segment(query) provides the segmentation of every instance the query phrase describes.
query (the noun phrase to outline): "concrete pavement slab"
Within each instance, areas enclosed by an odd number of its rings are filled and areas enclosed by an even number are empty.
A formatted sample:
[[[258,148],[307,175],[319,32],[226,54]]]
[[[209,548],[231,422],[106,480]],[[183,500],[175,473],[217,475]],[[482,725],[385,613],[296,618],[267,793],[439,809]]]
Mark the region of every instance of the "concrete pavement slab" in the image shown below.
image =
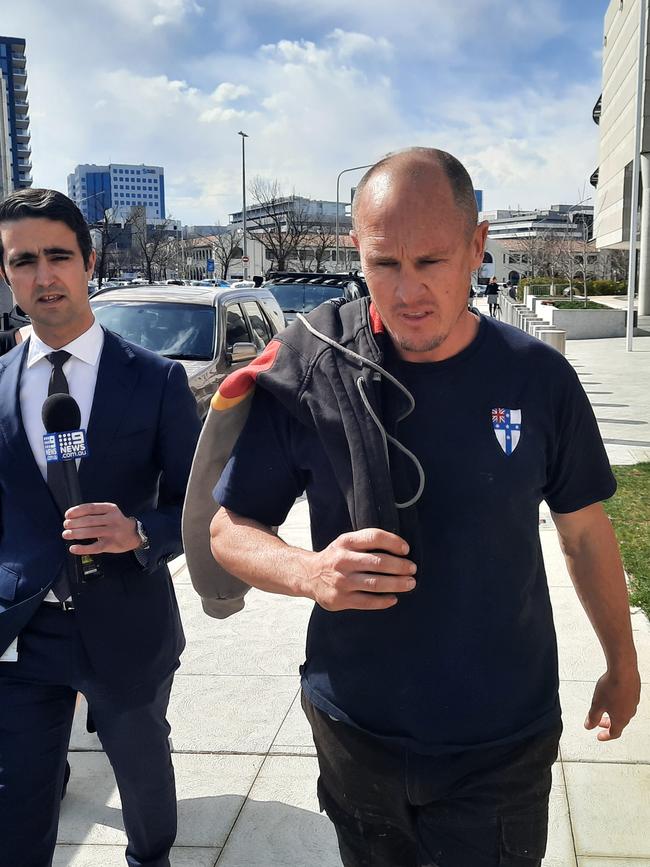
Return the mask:
[[[543,862],[543,867],[575,867],[576,863],[570,820],[568,804],[562,768],[559,762],[553,766],[553,782],[549,802],[549,826],[546,856]]]
[[[558,543],[557,534],[552,524],[549,528],[540,533],[540,537],[543,555],[546,574],[549,587],[565,587],[574,588],[567,569],[565,560]]]
[[[247,675],[296,675],[304,659],[306,628],[313,605],[309,600],[293,598],[252,590],[247,594],[245,608],[235,615],[223,620],[208,617],[202,609],[199,597],[190,586],[178,586],[177,592],[186,634],[191,637],[182,658],[180,674]]]
[[[186,559],[184,553],[169,563],[170,572],[173,579],[178,579],[184,582],[190,581],[189,575],[185,567],[186,565]]]
[[[176,776],[178,801],[178,845],[187,847],[220,848],[224,844],[264,759],[259,756],[174,755],[173,762]],[[73,753],[70,757],[72,771],[68,791],[62,805],[58,842],[68,844],[120,845],[126,843],[121,812],[121,803],[111,768],[104,753]]]
[[[550,593],[553,609],[553,613],[558,643],[560,680],[595,681],[606,671],[605,656],[573,587],[551,587]]]
[[[597,681],[606,669],[605,657],[599,642],[579,601],[572,587],[554,587],[550,590],[558,642],[560,679],[571,681]],[[650,683],[650,633],[647,622],[642,615],[632,618],[634,642],[637,650],[640,674],[643,683]]]
[[[86,730],[87,706],[85,698],[79,693],[77,701],[77,706],[74,718],[70,742],[70,750],[79,751],[102,751],[101,743],[96,733],[88,733]]]
[[[317,759],[309,757],[285,757],[275,756],[266,759],[238,821],[219,858],[218,867],[340,867],[335,831],[326,816],[319,813],[316,791],[316,781],[318,774]]]
[[[181,752],[206,752],[267,753],[299,689],[298,676],[238,676],[176,675],[168,715],[175,750]]]
[[[578,858],[578,867],[650,867],[650,860],[646,859],[635,859],[629,858],[623,859],[613,858]]]
[[[310,726],[301,707],[300,691],[294,700],[289,712],[275,738],[270,751],[271,754],[285,753],[316,756],[315,749]]]
[[[578,856],[609,857],[621,859],[632,858],[650,858],[650,765],[639,765],[563,762],[564,771],[576,850]]]
[[[124,867],[125,863],[124,846],[99,845],[86,844],[81,846],[67,845],[57,845],[52,867]],[[173,847],[170,858],[171,867],[213,867],[219,855],[220,849],[189,847]]]
[[[562,757],[563,761],[644,764],[650,765],[650,695],[642,691],[640,704],[636,715],[629,724],[621,738],[608,742],[599,742],[596,738],[596,731],[587,731],[583,724],[589,710],[595,686],[594,682],[561,682],[560,695],[563,714],[564,729],[561,741]]]

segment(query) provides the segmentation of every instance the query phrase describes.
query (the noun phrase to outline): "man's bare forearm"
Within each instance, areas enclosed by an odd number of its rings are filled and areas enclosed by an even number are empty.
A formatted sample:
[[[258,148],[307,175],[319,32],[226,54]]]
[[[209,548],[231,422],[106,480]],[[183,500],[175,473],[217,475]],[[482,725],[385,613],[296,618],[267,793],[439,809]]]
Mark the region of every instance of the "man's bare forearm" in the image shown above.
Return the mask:
[[[594,509],[582,526],[568,527],[562,524],[564,516],[554,515],[569,572],[581,602],[592,624],[602,646],[609,669],[627,665],[636,666],[636,654],[633,642],[627,589],[617,542],[612,526],[601,505],[588,508]]]
[[[221,507],[211,522],[211,547],[214,558],[228,571],[253,587],[273,593],[310,598],[327,610],[382,610],[397,603],[399,594],[414,589],[416,565],[407,558],[408,544],[399,536],[377,528],[365,529],[342,534],[321,551],[313,552],[289,545],[274,535],[270,528]]]
[[[274,533],[269,527],[221,508],[211,522],[211,549],[214,557],[223,567],[251,586],[269,592],[292,596],[308,596],[307,588],[308,562],[313,553],[287,544]]]

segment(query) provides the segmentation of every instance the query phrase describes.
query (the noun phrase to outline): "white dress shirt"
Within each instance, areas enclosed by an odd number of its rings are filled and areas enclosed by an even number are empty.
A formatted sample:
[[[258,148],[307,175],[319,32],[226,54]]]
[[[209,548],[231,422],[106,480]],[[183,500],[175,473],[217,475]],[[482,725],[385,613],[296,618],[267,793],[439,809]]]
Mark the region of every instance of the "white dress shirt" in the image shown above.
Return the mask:
[[[45,356],[55,351],[31,332],[27,356],[20,382],[20,402],[23,425],[37,464],[45,480],[47,476],[47,463],[44,450],[43,437],[46,432],[41,418],[42,406],[47,397],[52,365]],[[68,382],[69,392],[79,405],[81,417],[80,428],[87,430],[93,401],[100,359],[104,341],[104,331],[95,319],[93,325],[80,336],[61,348],[71,355],[62,368]],[[58,601],[51,590],[45,597],[45,601]]]

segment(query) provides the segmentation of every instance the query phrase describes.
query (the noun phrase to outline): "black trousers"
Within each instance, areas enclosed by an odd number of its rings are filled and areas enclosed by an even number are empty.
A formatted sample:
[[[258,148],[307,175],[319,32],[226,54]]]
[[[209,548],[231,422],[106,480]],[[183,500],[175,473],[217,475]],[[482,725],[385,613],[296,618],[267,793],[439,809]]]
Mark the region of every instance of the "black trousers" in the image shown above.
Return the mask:
[[[513,745],[434,756],[389,749],[378,739],[331,718],[315,707],[303,694],[303,708],[312,727],[320,769],[318,792],[320,804],[335,826],[344,867],[539,867],[544,856],[547,834],[551,768],[557,757],[561,727]]]
[[[118,695],[99,684],[89,668],[75,625],[75,614],[42,606],[19,638],[19,662],[0,663],[0,867],[50,867],[56,840],[64,772],[77,692],[82,691],[91,706],[97,732],[114,772],[122,802],[123,817],[128,840],[126,859],[130,867],[169,867],[169,852],[176,836],[176,792],[168,738],[170,728],[165,718],[174,671],[154,683],[139,685],[138,689]],[[66,801],[74,796],[74,769]]]

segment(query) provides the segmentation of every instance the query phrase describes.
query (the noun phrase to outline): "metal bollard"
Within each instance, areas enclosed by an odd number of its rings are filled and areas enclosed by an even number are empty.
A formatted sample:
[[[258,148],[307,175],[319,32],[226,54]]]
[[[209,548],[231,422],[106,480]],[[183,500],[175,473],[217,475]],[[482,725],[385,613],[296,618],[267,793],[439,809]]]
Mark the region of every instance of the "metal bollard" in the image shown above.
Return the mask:
[[[566,334],[567,332],[561,329],[549,328],[543,328],[538,330],[538,338],[544,342],[547,343],[565,355],[566,345]]]

